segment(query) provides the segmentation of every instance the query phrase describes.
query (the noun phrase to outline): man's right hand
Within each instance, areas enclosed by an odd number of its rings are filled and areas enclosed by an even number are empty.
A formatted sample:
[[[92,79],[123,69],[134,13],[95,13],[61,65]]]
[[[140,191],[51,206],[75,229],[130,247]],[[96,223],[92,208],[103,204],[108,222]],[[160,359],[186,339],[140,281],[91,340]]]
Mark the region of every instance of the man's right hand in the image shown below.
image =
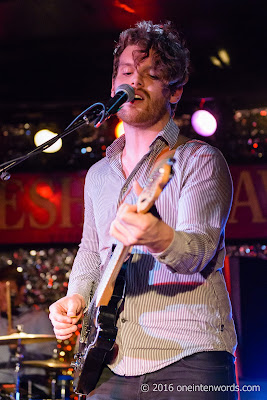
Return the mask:
[[[83,297],[79,294],[75,294],[71,296],[66,296],[52,304],[49,308],[50,313],[49,317],[53,325],[55,334],[57,339],[64,340],[70,338],[77,329],[77,324],[83,313],[85,306],[85,301]]]

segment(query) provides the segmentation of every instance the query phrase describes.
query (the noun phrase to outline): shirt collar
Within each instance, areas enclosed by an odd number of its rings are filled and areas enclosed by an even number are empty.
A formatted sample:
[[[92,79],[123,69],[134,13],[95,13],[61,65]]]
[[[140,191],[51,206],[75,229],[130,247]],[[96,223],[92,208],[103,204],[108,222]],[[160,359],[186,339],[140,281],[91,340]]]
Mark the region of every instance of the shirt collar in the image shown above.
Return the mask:
[[[150,150],[158,140],[159,139],[164,139],[169,147],[170,151],[174,147],[177,141],[179,133],[179,129],[177,125],[175,123],[171,117],[168,122],[165,126],[158,134],[155,138],[150,145]],[[109,162],[113,159],[117,157],[122,151],[125,145],[125,135],[122,135],[117,139],[109,146],[107,147],[106,152],[106,156]]]
[[[162,131],[159,132],[155,139],[154,139],[150,145],[150,149],[159,138],[163,138],[166,142],[168,145],[170,150],[172,150],[176,143],[178,139],[179,132],[179,128],[178,127],[175,123],[171,117],[168,122],[162,130]]]

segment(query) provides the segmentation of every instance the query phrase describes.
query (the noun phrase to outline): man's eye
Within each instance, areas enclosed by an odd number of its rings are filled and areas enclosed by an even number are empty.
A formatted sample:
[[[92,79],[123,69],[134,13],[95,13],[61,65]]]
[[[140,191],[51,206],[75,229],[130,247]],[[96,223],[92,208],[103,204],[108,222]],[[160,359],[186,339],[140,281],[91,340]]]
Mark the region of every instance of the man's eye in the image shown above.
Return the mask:
[[[149,74],[150,78],[154,80],[158,80],[160,78],[158,76],[151,74]]]
[[[123,72],[123,76],[124,75],[128,76],[132,74],[131,72]]]

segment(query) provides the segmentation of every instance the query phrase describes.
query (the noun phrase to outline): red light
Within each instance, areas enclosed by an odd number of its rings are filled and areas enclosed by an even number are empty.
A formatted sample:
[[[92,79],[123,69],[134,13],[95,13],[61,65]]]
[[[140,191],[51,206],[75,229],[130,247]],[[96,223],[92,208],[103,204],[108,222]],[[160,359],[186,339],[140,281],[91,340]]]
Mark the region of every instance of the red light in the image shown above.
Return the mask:
[[[203,109],[204,105],[206,101],[205,98],[202,98],[200,102],[199,107],[201,109]]]
[[[254,143],[253,146],[253,148],[258,148],[258,144],[256,143]]]
[[[39,184],[36,189],[37,193],[42,197],[48,199],[52,197],[53,196],[53,192],[50,186],[46,184]]]
[[[114,5],[114,6],[122,9],[126,11],[127,12],[134,14],[136,13],[136,10],[132,8],[127,5],[122,3],[118,0],[115,0]]]
[[[260,115],[263,116],[267,116],[267,111],[263,110],[261,112],[260,110]]]
[[[53,285],[53,278],[50,278],[48,281],[48,285],[47,285],[50,289]]]

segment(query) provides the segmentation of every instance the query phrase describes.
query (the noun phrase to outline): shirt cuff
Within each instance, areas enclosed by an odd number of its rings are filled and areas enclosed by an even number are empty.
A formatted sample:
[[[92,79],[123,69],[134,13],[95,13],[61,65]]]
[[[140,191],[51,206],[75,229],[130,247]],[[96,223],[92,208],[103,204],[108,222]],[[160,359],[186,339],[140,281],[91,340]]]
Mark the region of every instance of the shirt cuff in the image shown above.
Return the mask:
[[[158,261],[162,263],[167,264],[166,259],[167,261],[170,256],[170,255],[173,251],[176,253],[177,253],[176,234],[177,232],[173,229],[174,234],[171,242],[167,248],[163,251],[158,253],[151,253],[154,257],[158,259]]]
[[[195,255],[196,253],[190,248],[191,238],[184,232],[174,230],[174,236],[172,241],[168,247],[164,251],[160,253],[151,253],[160,263],[165,264],[168,269],[172,272],[177,272],[183,274],[191,274],[195,272],[195,266],[198,257]]]

